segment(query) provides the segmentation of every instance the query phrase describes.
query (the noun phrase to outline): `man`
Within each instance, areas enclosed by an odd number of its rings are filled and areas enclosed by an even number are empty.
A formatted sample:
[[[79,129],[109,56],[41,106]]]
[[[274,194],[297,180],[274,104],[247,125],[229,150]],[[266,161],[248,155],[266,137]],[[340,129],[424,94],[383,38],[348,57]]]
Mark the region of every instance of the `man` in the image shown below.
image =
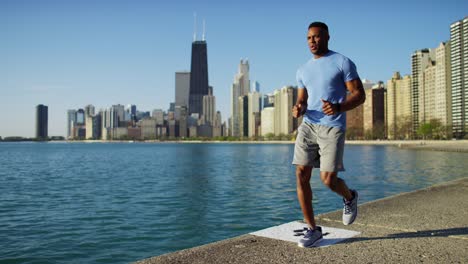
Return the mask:
[[[344,171],[343,160],[342,162],[345,138],[346,118],[345,112],[356,107],[365,101],[365,93],[354,63],[346,57],[328,49],[329,33],[327,25],[321,22],[314,22],[309,25],[307,37],[308,45],[313,57],[297,71],[298,97],[296,104],[292,110],[293,116],[297,118],[303,115],[303,122],[298,129],[294,153],[293,163],[296,167],[297,194],[304,218],[309,227],[304,236],[298,244],[301,247],[310,247],[322,238],[322,232],[320,227],[316,225],[312,205],[312,193],[310,182],[313,167],[320,168],[320,177],[323,183],[333,191],[343,197],[344,204],[343,215],[343,223],[347,225],[352,224],[357,215],[357,207],[358,193],[354,190],[349,189],[343,180],[338,177],[338,171]]]

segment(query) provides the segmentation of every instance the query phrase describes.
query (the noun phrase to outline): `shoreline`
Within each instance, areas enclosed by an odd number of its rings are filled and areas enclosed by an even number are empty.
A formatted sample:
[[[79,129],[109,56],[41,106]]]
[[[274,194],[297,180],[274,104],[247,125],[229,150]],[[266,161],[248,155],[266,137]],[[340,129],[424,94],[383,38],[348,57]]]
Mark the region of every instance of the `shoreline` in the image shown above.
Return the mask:
[[[425,150],[468,153],[468,140],[346,140],[344,144],[349,145],[381,146],[394,146],[402,149]],[[289,145],[294,144],[294,141],[281,141],[277,140],[267,141],[231,141],[209,140],[147,140],[143,141],[125,140],[114,140],[110,141],[106,140],[82,140],[76,141],[72,140],[56,141],[51,140],[44,143],[87,143],[91,144],[100,143],[106,144],[107,143],[132,144],[136,143],[137,144],[268,144]],[[30,142],[34,144],[38,142]],[[2,141],[1,143],[9,141]]]

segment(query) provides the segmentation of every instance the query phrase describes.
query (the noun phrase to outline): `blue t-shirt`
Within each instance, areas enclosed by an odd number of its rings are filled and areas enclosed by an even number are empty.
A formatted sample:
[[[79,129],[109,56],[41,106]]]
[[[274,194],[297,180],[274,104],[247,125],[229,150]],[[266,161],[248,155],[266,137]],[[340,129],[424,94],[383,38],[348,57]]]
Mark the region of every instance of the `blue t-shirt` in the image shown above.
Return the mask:
[[[338,127],[344,131],[346,127],[346,113],[342,112],[336,115],[330,116],[324,114],[322,108],[322,103],[321,99],[328,101],[334,104],[343,102],[346,98],[347,89],[344,83],[359,78],[355,64],[348,58],[336,52],[330,50],[327,54],[317,59],[313,57],[306,63],[298,69],[296,76],[297,82],[299,88],[306,88],[308,93],[307,110],[304,116],[304,121],[309,123],[318,124],[331,127]]]

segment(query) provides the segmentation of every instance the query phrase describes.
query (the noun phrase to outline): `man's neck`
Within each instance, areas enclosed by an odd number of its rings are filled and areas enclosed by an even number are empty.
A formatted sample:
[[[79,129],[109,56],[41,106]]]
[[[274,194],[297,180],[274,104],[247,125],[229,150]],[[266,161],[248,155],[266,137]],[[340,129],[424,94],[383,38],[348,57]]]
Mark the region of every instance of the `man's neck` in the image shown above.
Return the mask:
[[[318,59],[322,57],[328,53],[329,51],[329,49],[324,50],[326,51],[319,53],[321,54],[314,54],[314,59]]]

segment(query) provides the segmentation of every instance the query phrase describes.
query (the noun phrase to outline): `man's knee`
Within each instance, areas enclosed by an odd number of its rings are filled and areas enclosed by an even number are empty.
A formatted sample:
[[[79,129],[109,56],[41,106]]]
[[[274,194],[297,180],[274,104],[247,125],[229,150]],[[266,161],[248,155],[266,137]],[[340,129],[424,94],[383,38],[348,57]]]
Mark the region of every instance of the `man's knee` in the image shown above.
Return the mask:
[[[321,176],[322,183],[329,188],[333,190],[336,189],[337,184],[338,182],[337,173],[335,172],[321,172],[320,176]]]

